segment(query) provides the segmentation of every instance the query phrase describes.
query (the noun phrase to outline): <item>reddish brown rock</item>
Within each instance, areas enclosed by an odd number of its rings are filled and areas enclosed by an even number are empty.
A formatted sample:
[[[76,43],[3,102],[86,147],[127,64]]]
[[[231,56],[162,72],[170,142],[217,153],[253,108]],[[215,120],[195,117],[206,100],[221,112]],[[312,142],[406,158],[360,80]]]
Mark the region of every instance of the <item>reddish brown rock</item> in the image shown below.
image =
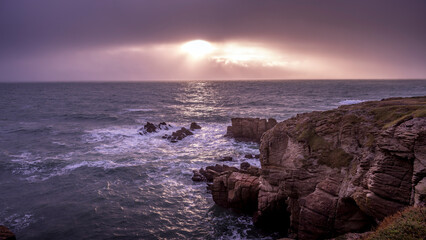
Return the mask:
[[[247,141],[260,142],[261,137],[263,133],[275,126],[278,122],[274,119],[270,119],[266,120],[267,119],[251,118],[231,118],[232,125],[228,127],[226,136],[235,138],[236,140],[243,141]]]
[[[8,227],[2,226],[0,224],[0,240],[16,240],[16,237],[14,233],[7,228]]]
[[[288,228],[291,236],[300,239],[311,239],[332,238],[346,233],[367,231],[376,222],[408,205],[424,205],[426,197],[426,102],[426,97],[397,98],[340,107],[334,110],[301,114],[278,124],[263,134],[260,147],[260,161],[262,166],[257,175],[247,172],[247,166],[238,172],[220,174],[214,180],[212,193],[217,204],[238,209],[244,209],[246,203],[248,209],[252,209],[256,201],[252,194],[257,192],[257,208],[254,213],[254,221],[259,226],[272,226],[279,230]],[[254,139],[256,121],[237,119],[228,131],[237,136]],[[251,190],[244,194],[242,188]]]

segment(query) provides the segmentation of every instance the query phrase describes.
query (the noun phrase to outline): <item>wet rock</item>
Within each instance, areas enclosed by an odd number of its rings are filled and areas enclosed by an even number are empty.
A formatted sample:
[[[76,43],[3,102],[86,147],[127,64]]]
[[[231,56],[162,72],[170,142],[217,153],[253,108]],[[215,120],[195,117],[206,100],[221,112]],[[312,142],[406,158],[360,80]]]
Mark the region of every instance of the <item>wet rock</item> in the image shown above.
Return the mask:
[[[201,129],[201,126],[194,122],[192,122],[190,126],[190,130],[192,130],[192,131],[197,129]]]
[[[250,163],[244,162],[240,164],[240,169],[245,170],[246,170],[252,165],[248,164]]]
[[[229,156],[224,156],[226,157],[222,157],[222,158],[218,160],[222,162],[227,161],[233,161],[233,158]]]
[[[253,159],[255,157],[251,154],[247,154],[246,153],[245,158],[249,159]]]
[[[193,171],[194,175],[193,174],[192,180],[197,181],[202,181],[213,182],[214,178],[220,175],[221,173],[226,172],[232,172],[239,171],[237,168],[228,166],[229,165],[221,165],[217,164],[213,166],[207,166],[206,169],[202,168],[199,171],[195,170]]]
[[[234,138],[240,141],[245,141],[260,142],[261,137],[263,133],[272,128],[277,124],[276,120],[271,118],[267,120],[266,119],[252,118],[231,118],[232,125],[227,128],[227,132],[225,136]]]
[[[157,125],[154,124],[150,122],[148,122],[140,129],[139,130],[139,134],[142,135],[146,135],[144,134],[156,132],[159,130],[168,130],[171,125],[164,122],[162,122]]]
[[[158,128],[162,130],[169,130],[169,127],[171,127],[171,125],[166,123],[167,122],[161,122],[160,124],[159,122]]]
[[[15,234],[6,227],[1,225],[0,226],[0,240],[16,240],[16,238]]]
[[[198,170],[193,170],[193,175],[192,180],[197,182],[206,181],[206,177],[201,174]]]
[[[139,134],[143,135],[143,134],[156,132],[157,131],[157,127],[152,123],[148,122],[138,131],[140,131]]]
[[[193,133],[187,129],[183,127],[181,129],[177,131],[172,133],[172,135],[167,135],[167,134],[162,137],[165,138],[169,140],[173,143],[174,143],[188,136],[193,135]]]

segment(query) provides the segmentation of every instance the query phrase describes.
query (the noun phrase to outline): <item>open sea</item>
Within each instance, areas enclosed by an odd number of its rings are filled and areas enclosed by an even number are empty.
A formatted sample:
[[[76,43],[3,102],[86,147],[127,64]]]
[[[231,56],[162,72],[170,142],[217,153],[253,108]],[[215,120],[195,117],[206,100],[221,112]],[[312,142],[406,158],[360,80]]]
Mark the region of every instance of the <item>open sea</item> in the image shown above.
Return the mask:
[[[243,143],[225,138],[226,128],[232,117],[248,117],[273,118],[282,121],[299,113],[332,109],[344,104],[349,104],[392,97],[426,96],[426,80],[403,80],[377,81],[267,81],[122,83],[0,83],[0,224],[9,227],[17,236],[18,240],[33,239],[273,239],[278,236],[274,233],[266,233],[254,227],[250,217],[216,206],[206,188],[206,184],[191,181],[192,170],[218,163],[218,158],[231,155],[235,161],[225,163],[238,167],[244,160],[259,167],[258,159],[244,159],[245,154],[259,154],[258,145],[251,143]],[[203,127],[178,143],[172,143],[160,137],[183,127],[188,128],[191,122],[198,122]],[[157,124],[164,121],[172,125],[171,129],[141,136],[137,131],[148,121]]]

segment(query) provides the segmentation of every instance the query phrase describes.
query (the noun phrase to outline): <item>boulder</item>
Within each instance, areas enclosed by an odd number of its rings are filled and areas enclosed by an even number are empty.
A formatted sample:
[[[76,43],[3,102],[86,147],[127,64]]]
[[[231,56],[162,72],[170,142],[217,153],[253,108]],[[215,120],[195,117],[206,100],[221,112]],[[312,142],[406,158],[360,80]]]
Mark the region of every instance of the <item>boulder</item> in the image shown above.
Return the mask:
[[[250,141],[259,143],[261,138],[262,134],[273,127],[277,124],[276,120],[271,118],[267,120],[266,119],[252,118],[231,118],[232,125],[227,128],[227,132],[225,136],[234,138],[240,141]]]

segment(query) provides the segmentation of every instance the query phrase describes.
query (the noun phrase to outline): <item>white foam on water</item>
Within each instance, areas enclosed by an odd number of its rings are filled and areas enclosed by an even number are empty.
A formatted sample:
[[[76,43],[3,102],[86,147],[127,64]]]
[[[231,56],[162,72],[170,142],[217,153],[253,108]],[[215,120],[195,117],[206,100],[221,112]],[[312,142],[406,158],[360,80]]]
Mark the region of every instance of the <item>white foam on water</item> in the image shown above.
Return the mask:
[[[3,223],[2,224],[6,225],[12,229],[13,231],[18,232],[26,228],[31,224],[35,222],[35,221],[32,214],[28,213],[24,214],[14,214],[4,219]]]
[[[342,105],[348,105],[360,103],[367,101],[365,100],[352,99],[348,99],[346,100],[341,101],[337,104]]]

